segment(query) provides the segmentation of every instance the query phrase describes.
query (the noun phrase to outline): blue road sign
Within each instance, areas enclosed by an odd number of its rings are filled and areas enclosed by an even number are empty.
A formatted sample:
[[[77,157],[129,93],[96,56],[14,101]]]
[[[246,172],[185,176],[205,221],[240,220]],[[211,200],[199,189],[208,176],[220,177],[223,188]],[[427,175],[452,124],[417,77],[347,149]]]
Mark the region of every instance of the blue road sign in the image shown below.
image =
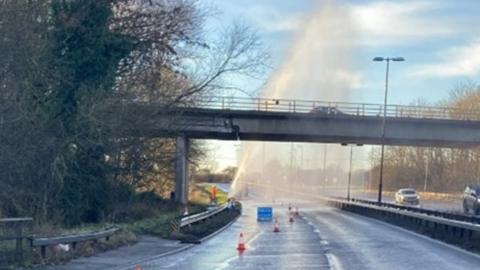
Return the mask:
[[[272,207],[258,207],[257,210],[257,221],[272,221],[273,217],[273,212]]]

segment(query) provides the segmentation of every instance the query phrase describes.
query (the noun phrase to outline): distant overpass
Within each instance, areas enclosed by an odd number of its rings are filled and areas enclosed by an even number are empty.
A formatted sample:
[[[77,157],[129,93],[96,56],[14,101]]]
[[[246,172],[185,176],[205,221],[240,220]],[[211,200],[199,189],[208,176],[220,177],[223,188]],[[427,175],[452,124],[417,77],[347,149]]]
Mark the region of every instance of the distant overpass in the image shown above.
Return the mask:
[[[480,145],[480,111],[472,110],[462,110],[453,108],[387,105],[386,135],[382,140],[382,128],[383,106],[375,104],[365,104],[273,99],[257,99],[216,97],[196,101],[194,106],[177,107],[166,110],[158,105],[135,102],[117,105],[111,108],[110,113],[116,117],[105,117],[113,121],[118,136],[153,137],[175,137],[177,142],[176,155],[176,200],[183,203],[187,203],[188,159],[189,139],[246,140],[269,141],[308,142],[350,144],[376,144],[441,147],[470,147]]]
[[[216,98],[209,100],[200,100],[195,107],[174,108],[166,111],[160,111],[156,105],[134,103],[127,105],[126,113],[131,121],[119,131],[123,135],[130,136],[155,137],[174,136],[181,134],[189,138],[198,139],[273,141],[368,144],[382,144],[382,128],[383,106],[374,104],[336,103],[330,102],[266,99]],[[410,106],[389,105],[387,110],[386,129],[384,144],[393,145],[450,147],[466,147],[480,145],[480,111],[462,110],[451,108]]]

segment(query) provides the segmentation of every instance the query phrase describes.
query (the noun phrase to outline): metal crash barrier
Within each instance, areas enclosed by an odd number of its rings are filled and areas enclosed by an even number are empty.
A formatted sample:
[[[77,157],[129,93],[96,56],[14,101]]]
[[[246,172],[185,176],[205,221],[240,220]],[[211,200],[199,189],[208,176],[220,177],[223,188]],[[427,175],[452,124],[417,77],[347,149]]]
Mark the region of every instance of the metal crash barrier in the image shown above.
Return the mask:
[[[328,205],[347,211],[384,221],[446,242],[459,245],[467,249],[480,248],[480,224],[471,222],[456,220],[450,218],[442,217],[438,215],[432,215],[422,211],[426,209],[407,209],[396,207],[389,207],[369,202],[368,203],[355,201],[349,201],[341,199],[331,198],[324,198]],[[431,211],[434,212],[443,213],[438,211]]]
[[[41,255],[44,260],[47,254],[46,250],[48,246],[52,246],[60,244],[71,244],[73,250],[76,250],[77,243],[81,242],[92,241],[96,242],[100,239],[106,238],[105,239],[107,242],[111,236],[116,233],[120,229],[117,227],[113,227],[108,229],[100,231],[94,232],[77,234],[61,236],[51,237],[40,237],[42,238],[32,237],[31,242],[32,247],[41,247]]]
[[[172,232],[176,232],[180,231],[182,227],[189,226],[195,223],[202,222],[218,214],[227,209],[228,205],[224,203],[224,205],[219,206],[205,211],[200,213],[188,215],[186,215],[176,218],[171,221],[171,228]]]
[[[425,209],[386,203],[379,204],[373,201],[357,199],[348,200],[341,197],[327,197],[303,192],[289,191],[278,188],[273,188],[279,194],[292,194],[302,196],[302,198],[314,201],[319,201],[336,208],[383,221],[448,243],[458,245],[466,249],[480,249],[480,217],[470,215]],[[272,188],[258,183],[249,183],[249,185],[259,188]]]
[[[202,221],[211,217],[221,212],[227,208],[226,204],[197,214],[195,214],[181,218],[180,227],[182,227],[198,222]]]

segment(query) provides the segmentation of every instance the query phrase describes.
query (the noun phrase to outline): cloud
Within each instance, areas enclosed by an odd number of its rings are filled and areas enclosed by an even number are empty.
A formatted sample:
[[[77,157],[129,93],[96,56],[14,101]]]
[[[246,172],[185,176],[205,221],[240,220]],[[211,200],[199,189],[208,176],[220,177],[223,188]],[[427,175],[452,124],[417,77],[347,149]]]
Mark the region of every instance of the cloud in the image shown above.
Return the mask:
[[[297,0],[294,2],[281,1],[275,0],[248,0],[236,1],[214,0],[209,0],[211,5],[220,12],[217,15],[217,20],[219,17],[221,25],[226,21],[239,19],[253,25],[260,30],[268,33],[285,32],[289,32],[297,30],[301,25],[304,15],[309,11],[304,9],[308,4],[309,0]]]
[[[366,4],[358,5],[350,5],[350,10],[358,32],[360,37],[360,45],[371,46],[381,46],[399,44],[405,44],[412,41],[416,42],[432,38],[445,37],[458,33],[458,29],[453,20],[447,20],[439,15],[434,12],[439,10],[448,9],[448,6],[438,1],[405,1],[397,2],[377,1]]]
[[[258,27],[268,32],[273,32],[294,31],[298,29],[302,22],[302,18],[301,14],[290,13],[286,13],[271,7],[257,5],[251,8],[249,8],[247,13],[250,18],[256,23]]]
[[[477,41],[468,45],[449,48],[439,52],[438,55],[439,60],[437,63],[421,65],[414,67],[412,71],[409,75],[416,77],[455,77],[464,76],[471,77],[480,75],[480,41]]]

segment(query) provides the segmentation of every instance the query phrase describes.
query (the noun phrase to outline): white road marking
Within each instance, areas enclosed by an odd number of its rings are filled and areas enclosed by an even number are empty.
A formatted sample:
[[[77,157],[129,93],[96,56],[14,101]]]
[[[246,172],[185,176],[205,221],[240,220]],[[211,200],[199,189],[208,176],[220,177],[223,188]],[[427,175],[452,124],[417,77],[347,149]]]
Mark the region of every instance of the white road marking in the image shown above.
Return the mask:
[[[475,253],[470,252],[459,247],[452,245],[449,244],[436,239],[434,239],[425,235],[420,234],[395,225],[391,224],[372,218],[366,217],[367,216],[358,215],[365,218],[368,218],[377,223],[379,223],[384,225],[390,228],[395,229],[426,240],[430,242],[432,242],[451,249],[464,254],[476,257],[476,258],[480,259],[480,255]],[[356,215],[358,214],[351,213],[351,214]]]
[[[336,256],[334,254],[330,253],[326,253],[326,256],[331,270],[342,270],[343,268],[340,262]]]

